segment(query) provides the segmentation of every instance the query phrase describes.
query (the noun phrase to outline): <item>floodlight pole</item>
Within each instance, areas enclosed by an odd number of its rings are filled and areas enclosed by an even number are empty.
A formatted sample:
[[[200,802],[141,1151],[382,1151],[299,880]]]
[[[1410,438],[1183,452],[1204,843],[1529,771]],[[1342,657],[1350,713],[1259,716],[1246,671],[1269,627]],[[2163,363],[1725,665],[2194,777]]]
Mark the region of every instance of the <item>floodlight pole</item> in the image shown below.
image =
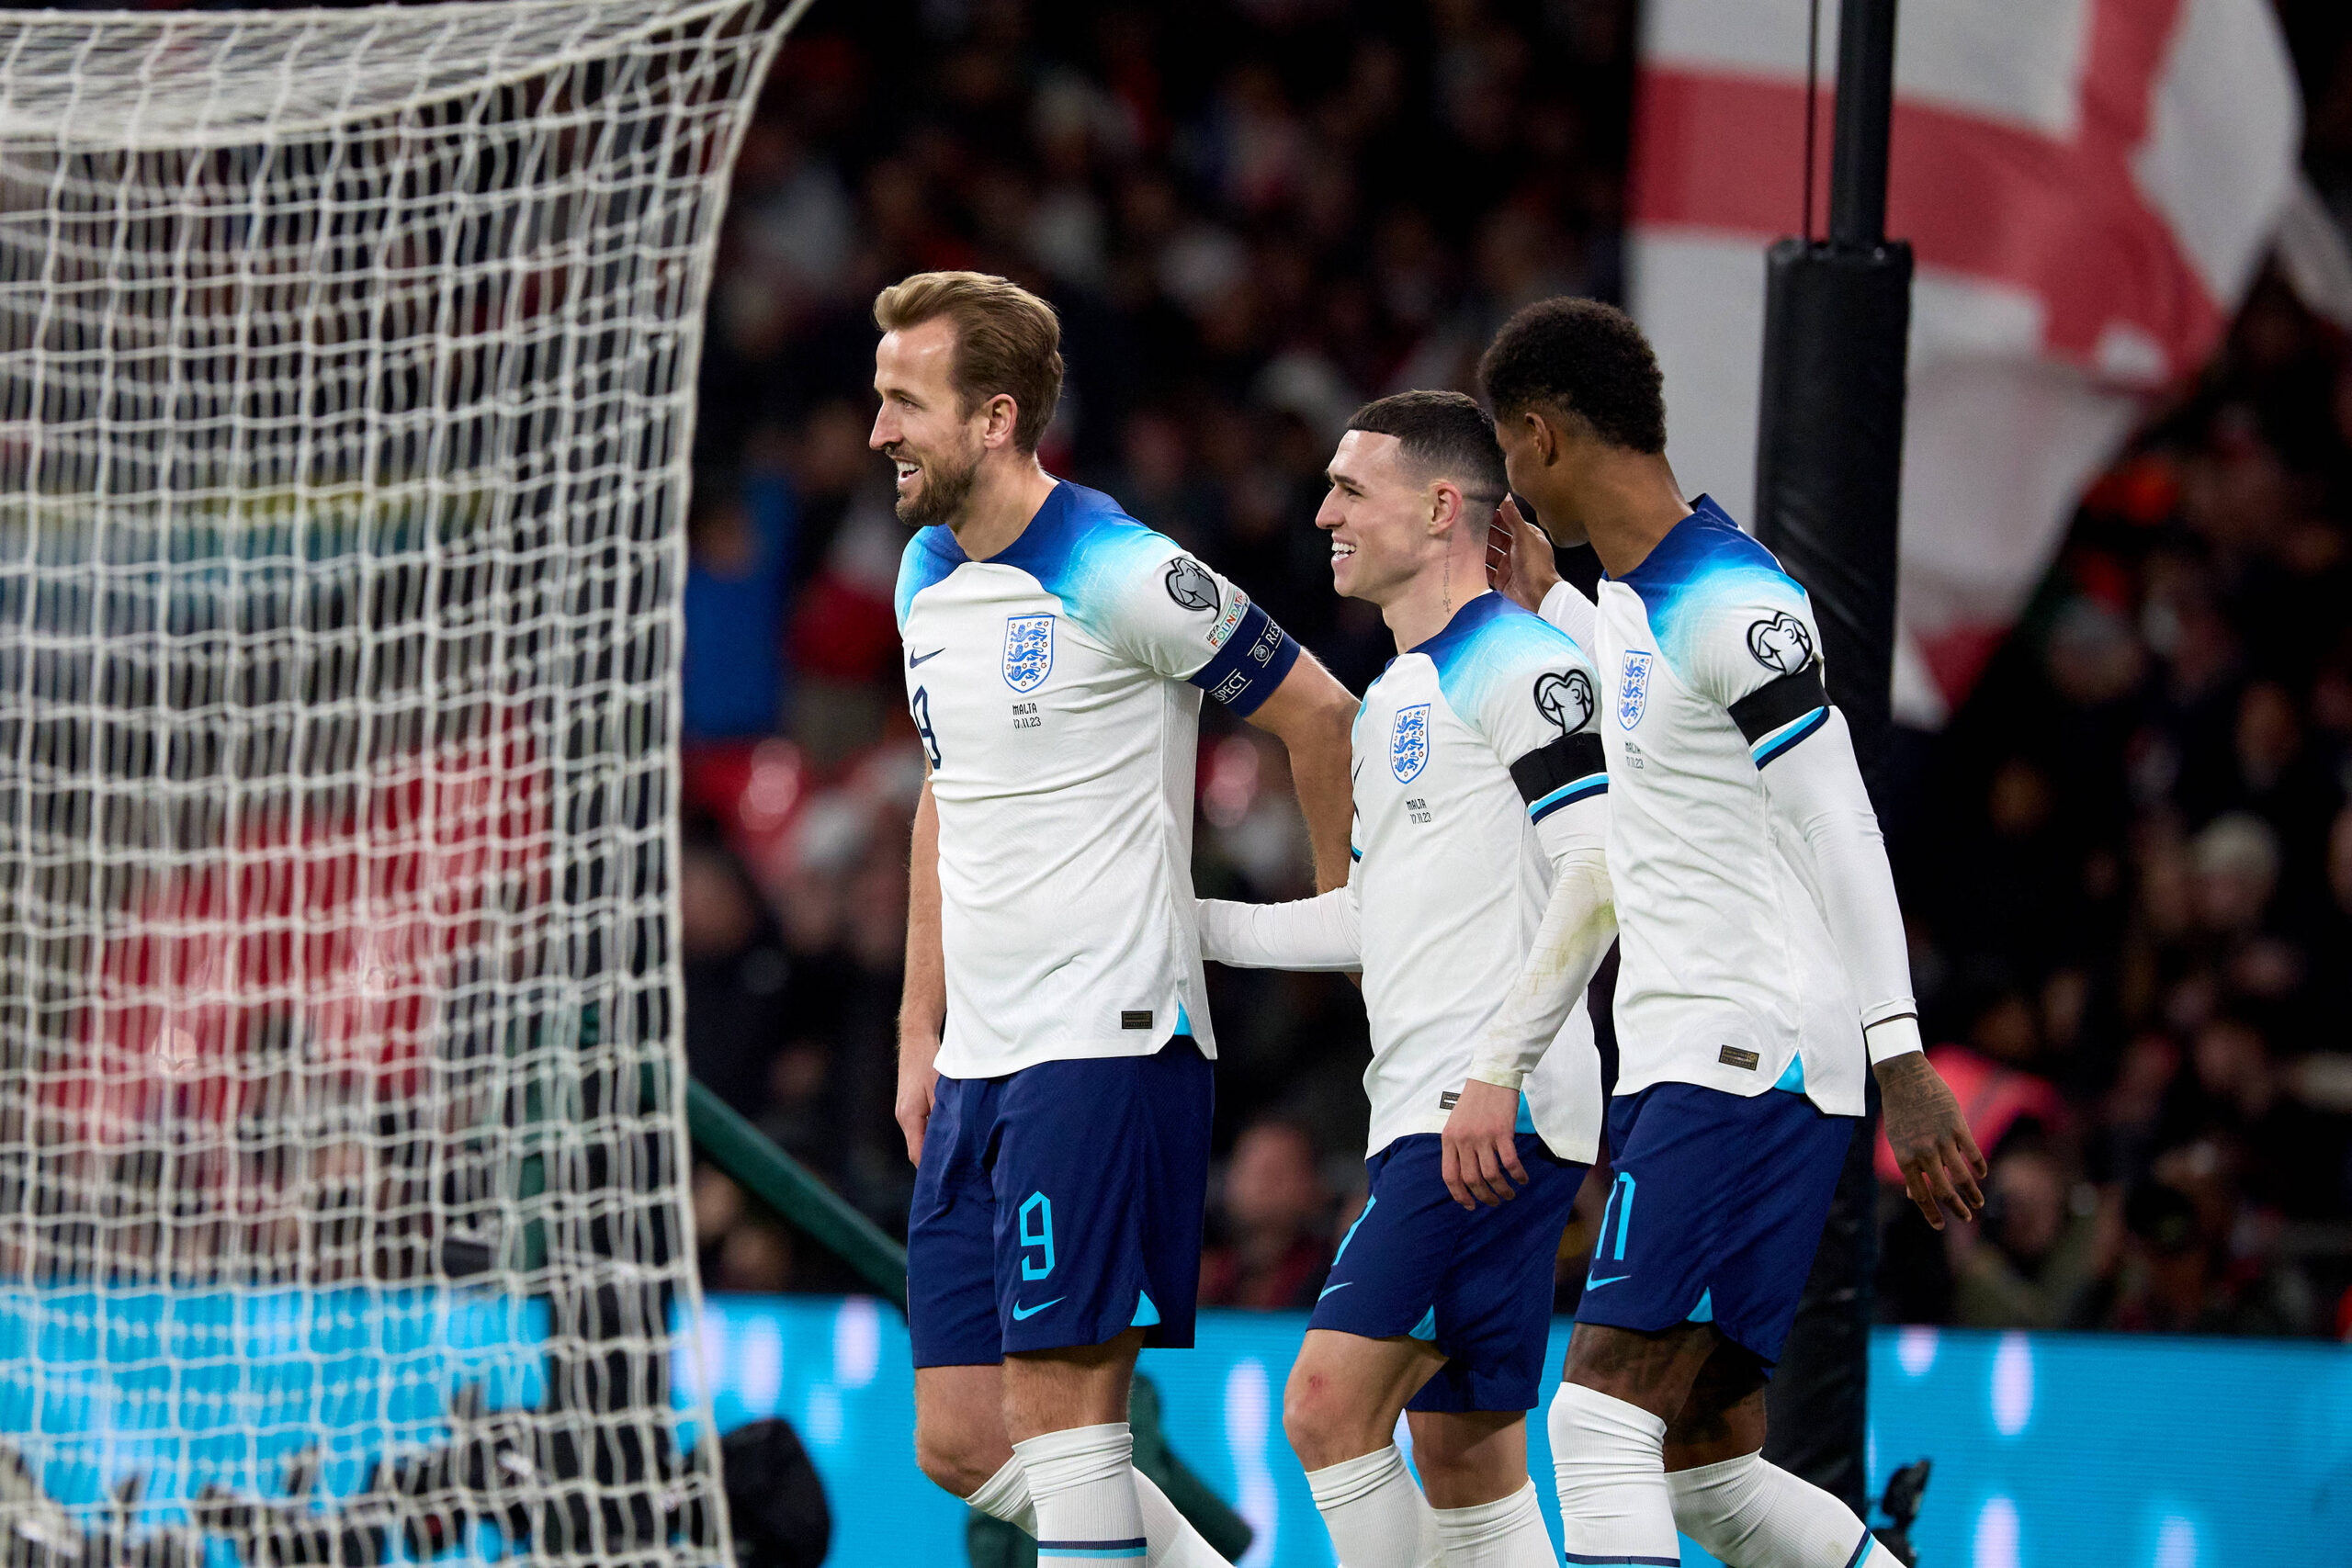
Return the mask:
[[[1891,717],[1900,480],[1912,265],[1910,246],[1885,239],[1896,0],[1841,0],[1828,239],[1783,239],[1769,252],[1756,503],[1757,535],[1807,589],[1821,635],[1828,692],[1850,725],[1858,757],[1875,799],[1883,788]],[[1878,1097],[1871,1085],[1868,1115],[1853,1140],[1793,1330],[1768,1396],[1770,1459],[1864,1510],[1868,1358],[1877,1249],[1873,1153]]]

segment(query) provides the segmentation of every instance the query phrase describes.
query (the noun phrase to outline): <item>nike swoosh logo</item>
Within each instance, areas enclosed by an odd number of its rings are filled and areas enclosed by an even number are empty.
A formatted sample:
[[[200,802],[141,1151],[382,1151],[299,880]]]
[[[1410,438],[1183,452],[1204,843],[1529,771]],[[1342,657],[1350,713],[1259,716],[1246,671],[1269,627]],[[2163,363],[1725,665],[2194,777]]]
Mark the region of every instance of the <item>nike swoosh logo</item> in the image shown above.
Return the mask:
[[[910,650],[908,665],[910,669],[917,667],[944,651],[944,648],[918,655]]]
[[[1054,1298],[1047,1302],[1025,1308],[1016,1303],[1011,1314],[1015,1321],[1023,1321],[1056,1304],[1064,1298]]]
[[[1630,1275],[1611,1277],[1604,1279],[1592,1279],[1589,1274],[1585,1289],[1589,1290],[1596,1289],[1628,1279]]]
[[[1353,1281],[1345,1281],[1339,1284],[1331,1285],[1321,1291],[1318,1296],[1318,1301],[1336,1292],[1349,1287]]]

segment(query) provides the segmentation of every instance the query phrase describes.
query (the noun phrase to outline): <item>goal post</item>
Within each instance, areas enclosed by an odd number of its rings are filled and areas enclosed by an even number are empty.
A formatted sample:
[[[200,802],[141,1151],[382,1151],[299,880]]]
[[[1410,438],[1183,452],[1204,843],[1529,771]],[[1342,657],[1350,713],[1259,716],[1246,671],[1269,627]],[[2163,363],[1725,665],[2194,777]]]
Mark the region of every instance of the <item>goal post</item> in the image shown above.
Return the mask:
[[[770,57],[807,0],[493,0],[490,3],[256,13],[0,13],[0,1350],[27,1388],[1,1393],[0,1538],[73,1551],[132,1539],[145,1562],[368,1562],[476,1551],[596,1564],[728,1562],[707,1399],[668,1375],[699,1304],[689,1240],[674,912],[678,621],[695,367],[728,173]]]

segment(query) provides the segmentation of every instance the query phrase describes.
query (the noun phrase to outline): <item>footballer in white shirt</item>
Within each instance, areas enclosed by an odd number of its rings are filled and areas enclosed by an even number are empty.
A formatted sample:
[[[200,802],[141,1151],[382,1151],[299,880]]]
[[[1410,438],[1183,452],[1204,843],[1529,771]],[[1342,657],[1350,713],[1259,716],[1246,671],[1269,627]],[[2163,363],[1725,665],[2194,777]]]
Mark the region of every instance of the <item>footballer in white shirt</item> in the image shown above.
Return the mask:
[[[1763,1461],[1764,1387],[1787,1337],[1873,1071],[1883,1093],[1886,1130],[1914,1198],[1937,1227],[1976,1208],[1983,1163],[1953,1098],[1921,1053],[1901,918],[1883,843],[1843,718],[1825,694],[1816,629],[1804,590],[1706,496],[1687,503],[1666,458],[1662,381],[1650,346],[1623,312],[1589,300],[1557,299],[1526,308],[1503,327],[1480,366],[1512,483],[1552,541],[1592,544],[1603,565],[1594,637],[1611,789],[1607,853],[1622,950],[1612,1010],[1620,1067],[1608,1116],[1613,1181],[1551,1420],[1567,1562],[1586,1565],[1677,1562],[1677,1527],[1720,1557],[1755,1568],[1891,1568],[1894,1562],[1842,1502]],[[1576,607],[1551,593],[1549,556],[1514,508],[1510,588],[1526,602]]]
[[[1127,1389],[1140,1346],[1192,1344],[1210,1129],[1214,1035],[1203,992],[1190,871],[1197,716],[1204,693],[1284,739],[1325,886],[1345,875],[1348,694],[1235,586],[1097,492],[1054,479],[1035,456],[1059,391],[1058,327],[1050,305],[1000,277],[935,272],[908,278],[878,297],[874,446],[894,461],[900,518],[915,525],[896,592],[909,705],[929,770],[914,827],[898,1114],[918,1168],[909,1229],[910,1329],[916,1366],[917,1460],[936,1483],[1037,1537],[1040,1562],[1208,1568],[1220,1561],[1132,1464]]]
[[[1334,588],[1380,607],[1399,651],[1367,693],[1353,727],[1354,862],[1349,885],[1315,899],[1268,906],[1203,903],[1204,956],[1250,966],[1361,969],[1372,1043],[1367,1201],[1322,1289],[1283,1397],[1284,1425],[1347,1568],[1411,1568],[1440,1551],[1457,1568],[1550,1568],[1553,1551],[1526,1469],[1524,1416],[1537,1402],[1560,1237],[1600,1134],[1602,1067],[1580,997],[1611,937],[1603,840],[1608,789],[1592,663],[1573,639],[1487,587],[1483,551],[1505,480],[1490,420],[1459,392],[1406,392],[1364,406],[1337,446],[1317,524],[1330,534]],[[1392,1440],[1400,1413],[1408,1415],[1425,1503]],[[1476,1095],[1500,1116],[1472,1136],[1463,1102]]]

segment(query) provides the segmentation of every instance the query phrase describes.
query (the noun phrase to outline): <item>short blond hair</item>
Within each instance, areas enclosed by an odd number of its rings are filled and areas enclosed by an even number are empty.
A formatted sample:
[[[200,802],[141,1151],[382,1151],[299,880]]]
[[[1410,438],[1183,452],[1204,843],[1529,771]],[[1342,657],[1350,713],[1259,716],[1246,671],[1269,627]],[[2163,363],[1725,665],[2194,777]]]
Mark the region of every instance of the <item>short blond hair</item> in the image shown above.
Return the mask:
[[[966,412],[997,395],[1010,396],[1017,406],[1013,442],[1023,453],[1035,451],[1057,405],[1063,374],[1057,316],[1050,303],[1003,277],[967,271],[917,273],[880,291],[874,303],[874,321],[884,333],[905,330],[944,316],[957,329],[951,379]]]

